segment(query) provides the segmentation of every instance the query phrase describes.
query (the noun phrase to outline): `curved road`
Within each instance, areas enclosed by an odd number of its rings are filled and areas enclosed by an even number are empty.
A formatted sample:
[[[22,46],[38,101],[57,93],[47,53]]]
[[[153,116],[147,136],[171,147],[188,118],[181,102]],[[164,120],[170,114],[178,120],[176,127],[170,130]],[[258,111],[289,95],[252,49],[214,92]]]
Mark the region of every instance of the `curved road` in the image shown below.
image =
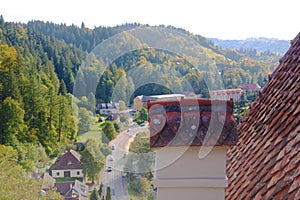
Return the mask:
[[[110,145],[112,148],[112,155],[107,156],[106,164],[106,168],[102,171],[100,175],[100,179],[104,184],[106,186],[111,188],[112,196],[112,200],[130,200],[127,188],[126,181],[123,177],[123,169],[126,162],[126,155],[128,152],[130,144],[134,139],[135,135],[140,132],[147,130],[147,127],[134,126],[125,131],[120,133],[115,140],[111,141]],[[112,168],[112,171],[110,172],[107,171],[108,166]]]

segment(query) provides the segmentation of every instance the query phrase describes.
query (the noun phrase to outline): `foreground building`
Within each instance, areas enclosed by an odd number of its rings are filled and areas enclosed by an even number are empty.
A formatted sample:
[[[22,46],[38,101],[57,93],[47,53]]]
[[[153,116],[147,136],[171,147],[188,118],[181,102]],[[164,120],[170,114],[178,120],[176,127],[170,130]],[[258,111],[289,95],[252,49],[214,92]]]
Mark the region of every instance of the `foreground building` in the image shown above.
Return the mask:
[[[236,144],[238,138],[235,121],[233,115],[233,101],[202,99],[185,99],[183,98],[178,101],[160,101],[148,102],[150,133],[150,147],[156,149],[155,173],[154,184],[157,189],[157,200],[166,200],[170,199],[175,200],[190,199],[188,200],[211,199],[216,200],[225,198],[225,190],[228,181],[226,175],[226,158],[227,146]]]
[[[240,133],[237,145],[231,147],[228,153],[227,173],[229,181],[229,185],[226,191],[226,199],[230,200],[251,199],[288,199],[292,200],[296,199],[300,199],[300,32],[297,37],[291,42],[291,47],[280,61],[280,63],[271,76],[269,81],[263,89],[259,92],[259,96],[257,100],[251,104],[251,109],[242,119],[239,129]]]

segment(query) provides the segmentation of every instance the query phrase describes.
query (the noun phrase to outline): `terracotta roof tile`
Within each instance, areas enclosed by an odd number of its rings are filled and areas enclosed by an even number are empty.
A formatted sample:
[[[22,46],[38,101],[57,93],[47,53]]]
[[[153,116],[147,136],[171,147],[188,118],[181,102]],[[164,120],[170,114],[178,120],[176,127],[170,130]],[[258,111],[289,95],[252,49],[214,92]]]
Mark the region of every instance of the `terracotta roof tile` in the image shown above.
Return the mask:
[[[270,77],[269,83],[265,87],[261,89],[261,94],[257,100],[251,104],[250,110],[241,120],[241,124],[238,125],[239,135],[239,140],[237,144],[229,149],[228,154],[227,173],[229,181],[229,185],[226,191],[226,199],[230,200],[241,199],[300,199],[300,105],[300,32],[297,37],[290,43],[292,44],[290,48],[280,61],[279,65]]]
[[[151,135],[150,140],[150,147],[154,148],[157,147],[163,147],[167,145],[172,146],[198,146],[229,145],[235,144],[237,142],[238,134],[235,121],[233,115],[233,101],[202,99],[187,99],[183,98],[179,101],[148,101],[150,131]]]

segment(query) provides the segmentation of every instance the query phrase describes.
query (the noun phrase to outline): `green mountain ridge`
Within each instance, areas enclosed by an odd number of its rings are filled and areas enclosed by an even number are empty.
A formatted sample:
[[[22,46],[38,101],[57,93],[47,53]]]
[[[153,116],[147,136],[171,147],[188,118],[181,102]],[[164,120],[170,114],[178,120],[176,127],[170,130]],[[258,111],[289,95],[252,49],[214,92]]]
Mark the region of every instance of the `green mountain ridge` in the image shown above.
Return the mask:
[[[44,147],[48,155],[56,156],[59,152],[60,144],[65,144],[76,140],[78,130],[77,125],[81,127],[83,117],[90,111],[95,111],[95,103],[123,100],[129,105],[135,96],[143,94],[165,94],[177,92],[193,92],[209,98],[209,89],[219,89],[220,84],[226,88],[237,88],[243,83],[256,83],[263,85],[267,76],[277,64],[279,55],[268,52],[260,52],[247,56],[248,52],[245,53],[230,49],[222,49],[205,38],[171,26],[160,26],[154,27],[138,24],[126,24],[114,27],[96,27],[92,29],[85,28],[83,23],[81,27],[38,21],[32,21],[25,24],[10,22],[5,22],[1,15],[0,20],[0,71],[1,75],[0,86],[1,109],[13,118],[1,118],[1,122],[18,124],[15,130],[2,125],[0,143],[10,145],[17,143],[39,143]],[[126,47],[127,43],[136,48],[113,59],[108,67],[100,60],[98,55],[93,51],[101,42],[107,41],[118,34],[122,35],[122,39],[116,41],[115,46],[120,47]],[[131,35],[136,30],[143,29],[152,30],[154,35],[159,35],[167,41],[165,48],[149,48],[141,41],[136,40]],[[77,96],[78,107],[78,116],[74,116],[72,112],[72,95]],[[18,119],[9,111],[17,110],[21,113]],[[153,40],[155,45],[164,45],[162,40]],[[117,55],[112,45],[112,50],[107,52],[107,55]],[[185,49],[185,52],[171,50],[174,46],[178,49]]]

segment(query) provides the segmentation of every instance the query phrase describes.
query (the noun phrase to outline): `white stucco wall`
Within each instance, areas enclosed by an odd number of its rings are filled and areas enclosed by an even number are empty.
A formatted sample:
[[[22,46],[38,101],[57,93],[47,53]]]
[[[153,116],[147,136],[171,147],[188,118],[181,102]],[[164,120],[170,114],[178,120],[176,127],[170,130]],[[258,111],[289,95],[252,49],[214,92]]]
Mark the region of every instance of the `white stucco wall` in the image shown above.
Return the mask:
[[[228,181],[226,175],[226,154],[227,148],[224,146],[218,146],[211,148],[209,147],[191,147],[187,149],[184,147],[165,147],[158,150],[156,156],[154,184],[157,188],[157,200],[180,200],[184,199],[193,200],[205,199],[214,200],[225,200],[225,188],[227,187]],[[199,156],[200,148],[210,153],[201,159]],[[183,154],[177,152],[184,152]]]
[[[64,178],[64,171],[70,171],[70,177],[75,177],[82,178],[84,176],[82,172],[82,169],[75,169],[73,170],[52,170],[52,177],[55,178]],[[79,175],[76,173],[79,172]],[[59,173],[59,175],[56,174]]]

